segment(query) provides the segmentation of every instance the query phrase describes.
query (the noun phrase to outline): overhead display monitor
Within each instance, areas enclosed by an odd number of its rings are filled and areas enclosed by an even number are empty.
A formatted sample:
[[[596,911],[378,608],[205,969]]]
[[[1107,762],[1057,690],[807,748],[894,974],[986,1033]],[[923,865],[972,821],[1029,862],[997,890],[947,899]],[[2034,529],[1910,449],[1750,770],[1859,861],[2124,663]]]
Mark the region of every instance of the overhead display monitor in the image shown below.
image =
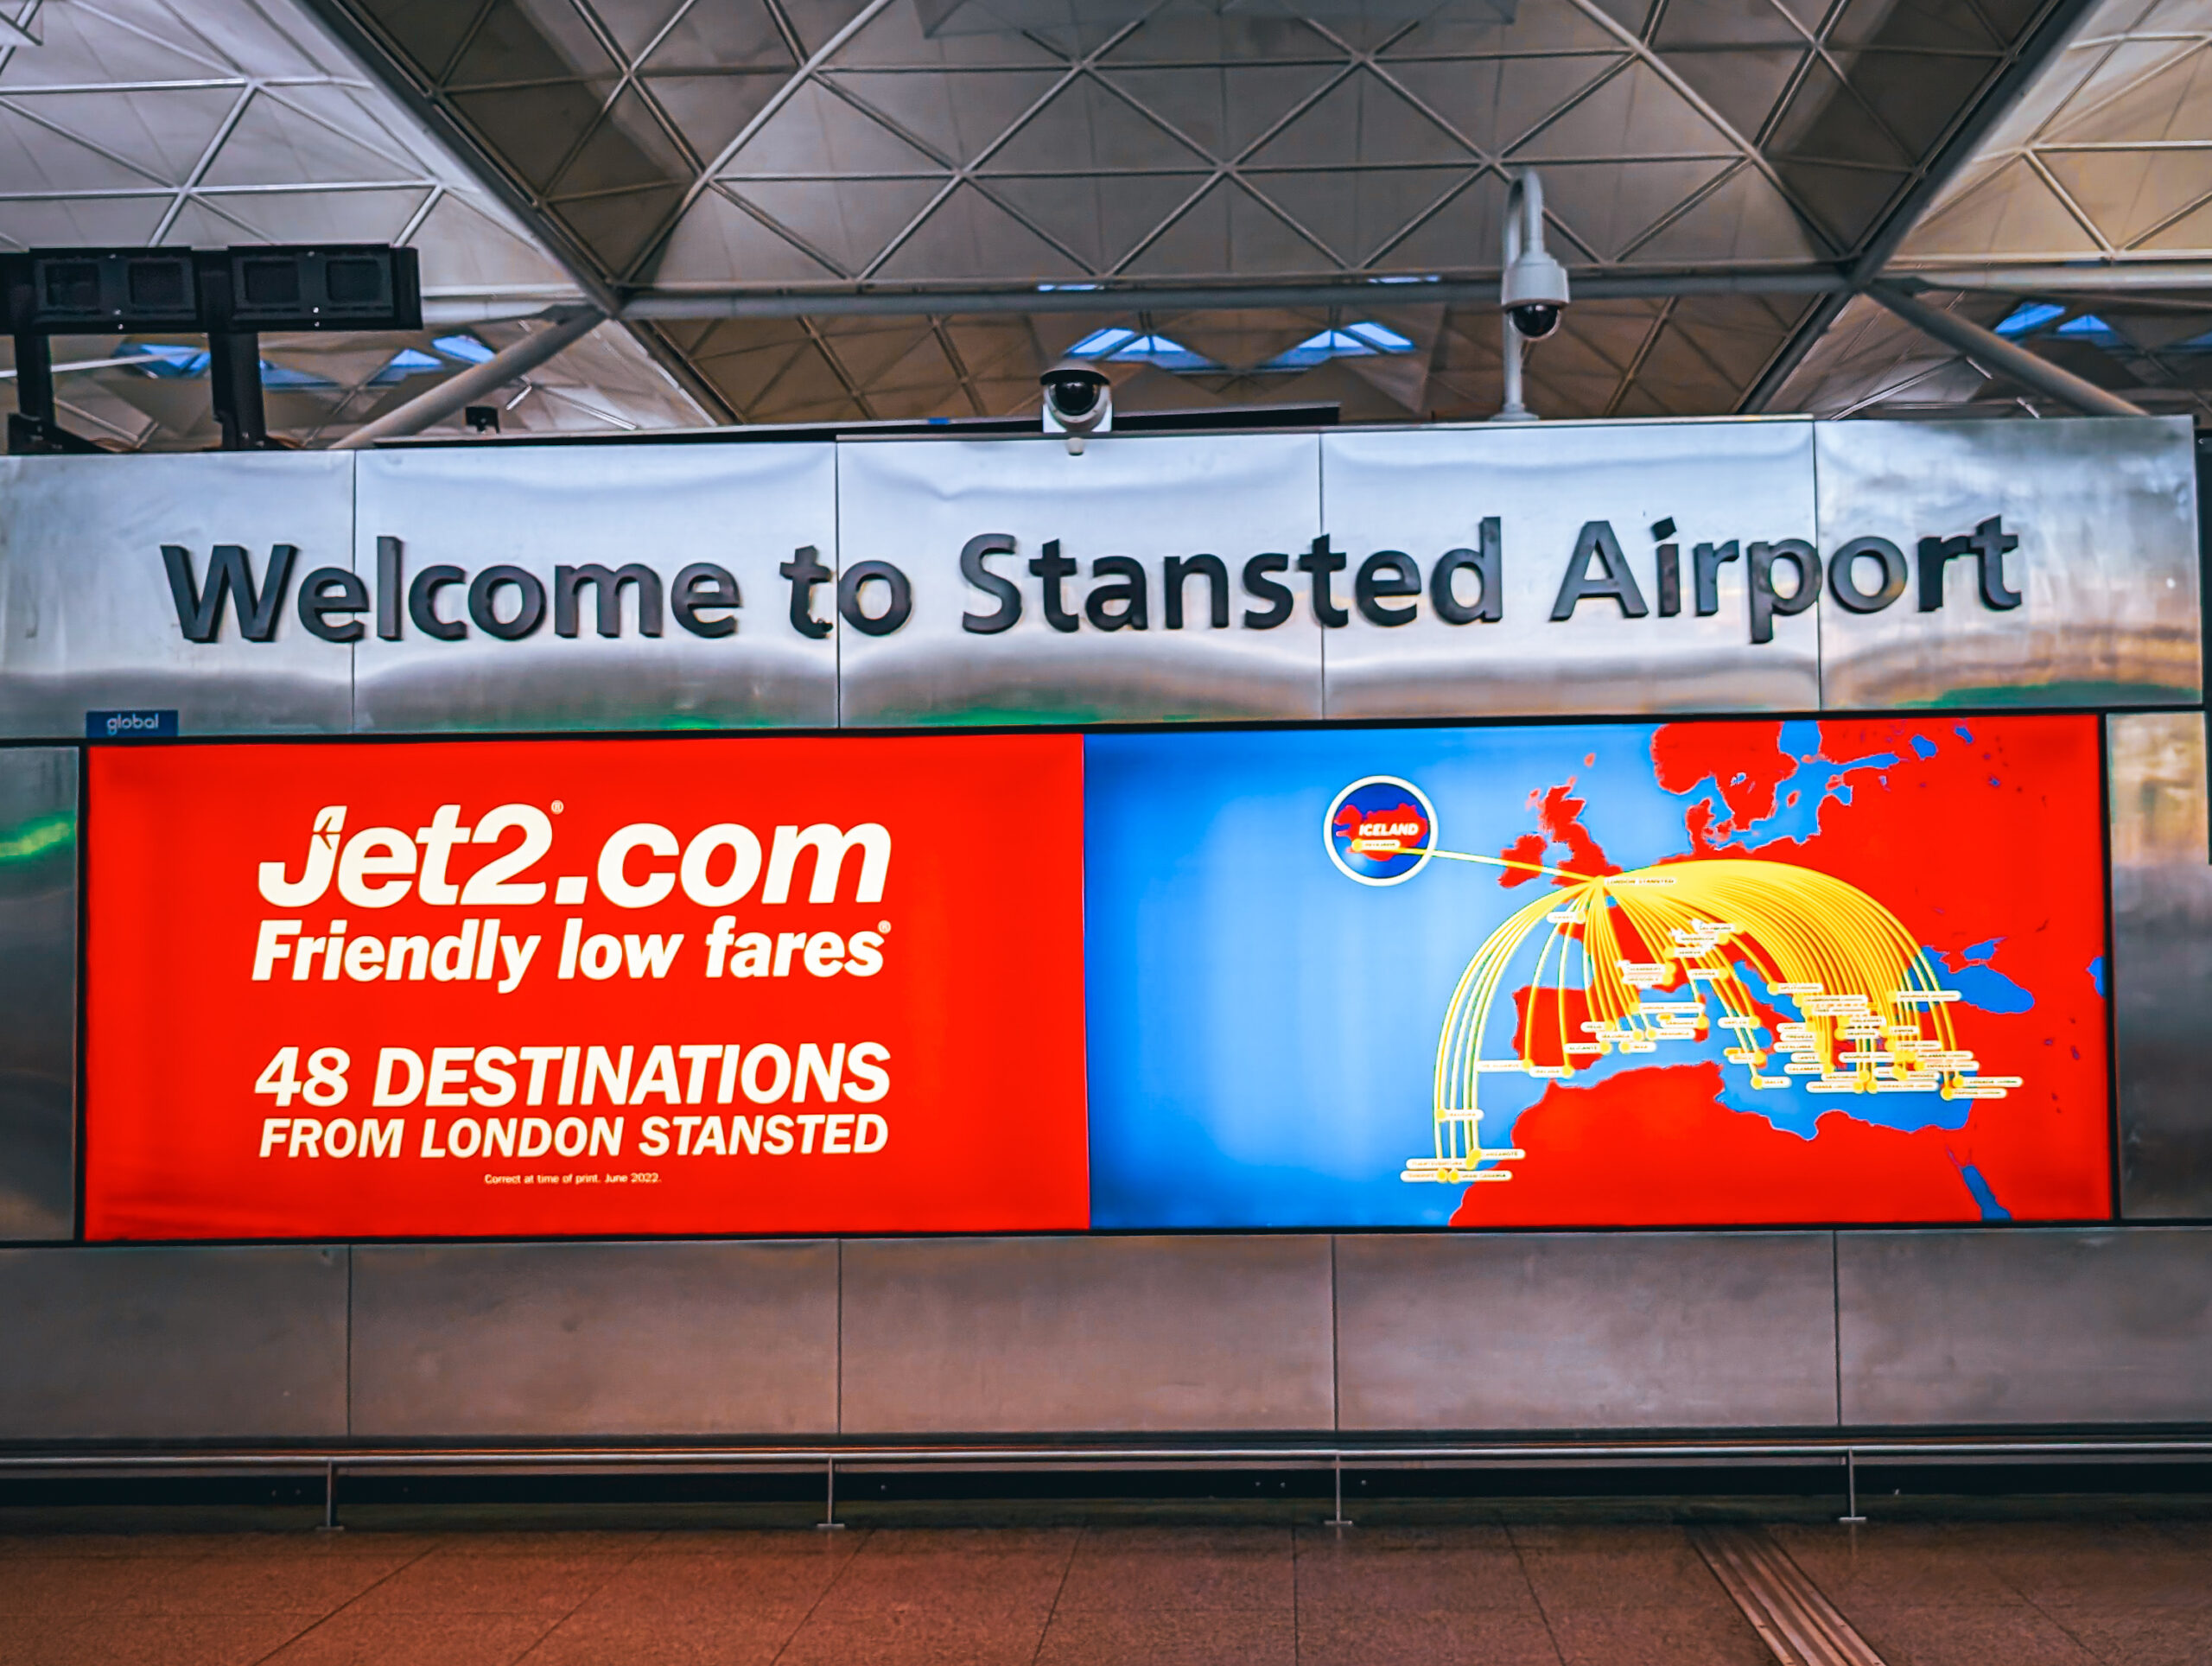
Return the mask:
[[[1080,739],[1071,735],[914,741],[758,739],[98,748],[91,756],[85,1229],[92,1238],[700,1234],[1058,1230],[1087,1224],[1081,996]]]
[[[1930,719],[1091,736],[1085,754],[1093,1224],[1102,1228],[1600,1226],[2102,1218],[2110,1186],[2101,775],[2094,718]]]

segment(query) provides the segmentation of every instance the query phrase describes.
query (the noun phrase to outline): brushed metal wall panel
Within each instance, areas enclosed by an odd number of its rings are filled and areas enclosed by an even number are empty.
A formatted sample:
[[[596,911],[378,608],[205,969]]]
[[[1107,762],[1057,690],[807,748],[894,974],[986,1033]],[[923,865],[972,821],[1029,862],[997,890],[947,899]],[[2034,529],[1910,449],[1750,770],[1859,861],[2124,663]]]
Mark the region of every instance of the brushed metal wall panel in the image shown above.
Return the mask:
[[[343,1247],[262,1246],[0,1249],[0,1441],[342,1439],[346,1434],[346,1251]]]
[[[1325,1430],[1332,1422],[1330,1242],[1319,1237],[1192,1237],[856,1240],[845,1243],[842,1330],[842,1430],[846,1434]]]
[[[0,747],[0,1240],[66,1239],[73,1234],[77,989],[79,754],[73,747]]]
[[[1815,540],[1812,423],[1801,419],[1751,421],[1339,431],[1322,436],[1324,512],[1334,544],[1351,557],[1344,592],[1362,561],[1382,550],[1411,554],[1427,582],[1443,551],[1479,546],[1482,519],[1498,518],[1503,584],[1503,620],[1450,625],[1424,593],[1413,622],[1384,627],[1359,614],[1324,638],[1327,712],[1332,718],[1809,709],[1819,704],[1819,624],[1813,610],[1772,619],[1772,640],[1752,643],[1742,558],[1719,567],[1716,614],[1697,615],[1694,552],[1699,542]],[[1613,600],[1584,598],[1564,621],[1550,618],[1583,525],[1609,522],[1647,614],[1632,619]],[[1662,617],[1654,525],[1671,518],[1680,564],[1681,612]]]
[[[1838,1275],[1841,1406],[1847,1426],[2196,1422],[2212,1421],[2212,1230],[2180,1227],[1843,1232],[1838,1236]]]
[[[1238,583],[1246,560],[1262,552],[1304,553],[1319,531],[1318,439],[1310,434],[1233,436],[1122,436],[1096,440],[1077,457],[1057,440],[860,442],[839,445],[840,539],[844,565],[880,559],[898,565],[912,581],[913,616],[899,632],[877,638],[848,631],[842,640],[842,721],[849,726],[1317,717],[1321,715],[1320,635],[1302,573],[1278,574],[1298,597],[1289,619],[1272,630],[1244,627],[1243,611],[1258,604]],[[1096,557],[1134,557],[1145,569],[1148,628],[1100,631],[1088,617],[1073,632],[1054,630],[1043,612],[1043,582],[1027,565],[1053,539],[1085,575],[1064,585],[1069,607],[1081,614]],[[995,634],[965,631],[963,615],[990,616],[999,604],[963,580],[959,556],[968,540],[989,532],[1012,536],[1016,551],[988,558],[987,569],[1020,586],[1020,620]],[[1205,582],[1192,581],[1184,628],[1166,630],[1162,561],[1204,553],[1220,557],[1231,583],[1230,626],[1212,629]]]
[[[1341,1428],[1350,1430],[1491,1430],[1820,1427],[1836,1421],[1832,1238],[1827,1232],[1747,1232],[1729,1234],[1344,1235],[1337,1238],[1338,1370]]]
[[[374,732],[828,726],[836,722],[836,636],[804,637],[788,619],[789,582],[776,570],[805,544],[834,568],[836,540],[836,461],[831,445],[508,448],[429,448],[365,453],[360,456],[354,533],[357,570],[373,580],[379,537],[397,537],[406,574],[445,563],[474,575],[496,564],[521,568],[547,588],[545,615],[531,635],[500,641],[470,622],[462,585],[442,591],[437,617],[465,626],[463,639],[441,641],[407,620],[397,641],[370,632],[357,646],[357,726]],[[664,592],[661,636],[640,635],[634,588],[623,593],[621,634],[603,639],[588,599],[577,635],[557,636],[550,593],[556,565],[635,563],[657,571]],[[680,569],[699,561],[717,563],[735,577],[743,602],[734,634],[702,638],[679,625],[665,605]],[[835,620],[835,584],[815,591],[815,617]],[[519,597],[512,587],[492,598],[499,619],[514,618]]]
[[[692,1435],[790,1435],[834,1432],[836,1421],[837,1247],[833,1241],[363,1246],[356,1249],[352,1371],[354,1433],[365,1437]]]
[[[0,736],[82,740],[87,709],[175,709],[185,735],[343,733],[352,722],[351,650],[308,633],[293,608],[300,580],[317,567],[351,568],[353,455],[268,452],[0,459]],[[165,543],[185,547],[202,582],[215,544],[243,545],[258,581],[277,543],[297,546],[290,587],[271,642],[244,641],[233,604],[216,642],[191,644],[182,635],[162,553]]]
[[[2197,700],[2201,684],[2195,470],[2188,418],[1821,424],[1816,429],[1822,555],[1862,536],[1887,537],[1916,565],[1919,538],[1967,535],[1999,513],[2019,547],[2004,557],[2005,582],[2024,598],[2018,608],[1994,612],[1980,599],[1973,559],[1948,563],[1943,607],[1931,614],[1918,611],[1916,569],[1899,599],[1877,613],[1853,614],[1835,602],[1832,584],[1821,601],[1823,704],[1834,709],[1939,705],[2060,706],[2182,703]],[[1862,588],[1873,582],[1872,563],[1860,563]]]
[[[2201,712],[2116,715],[2107,720],[2111,816],[2113,995],[2116,1035],[2122,1212],[2130,1218],[2212,1218],[2212,1033],[2204,1017],[2212,999],[2212,856],[2208,856],[2206,723]]]

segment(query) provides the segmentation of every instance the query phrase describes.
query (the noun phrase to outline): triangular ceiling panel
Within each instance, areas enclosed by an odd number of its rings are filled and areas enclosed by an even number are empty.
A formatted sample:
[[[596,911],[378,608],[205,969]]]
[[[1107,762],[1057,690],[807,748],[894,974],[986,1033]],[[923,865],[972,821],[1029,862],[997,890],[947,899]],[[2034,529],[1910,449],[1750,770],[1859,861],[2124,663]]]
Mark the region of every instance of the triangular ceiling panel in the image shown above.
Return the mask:
[[[1648,66],[1637,62],[1611,76],[1514,149],[1515,161],[1738,154],[1728,138]]]
[[[1008,71],[950,73],[943,75],[841,71],[829,77],[838,89],[950,161],[971,163],[1065,79],[1061,71],[1023,68]]]
[[[1312,169],[1288,173],[1251,172],[1244,182],[1331,249],[1346,266],[1365,266],[1466,176],[1462,169]]]
[[[408,165],[359,143],[262,92],[250,99],[202,178],[209,186],[252,186],[317,181],[388,181],[416,171]]]
[[[149,242],[173,200],[163,194],[156,197],[96,197],[0,201],[0,236],[17,248],[83,245],[132,245]],[[233,239],[227,236],[211,240],[225,244]],[[178,237],[171,240],[188,243],[188,238]]]
[[[616,84],[610,79],[592,83],[579,82],[456,93],[450,103],[491,149],[536,189],[546,187],[568,157],[577,136],[592,127]]]
[[[1801,46],[1725,51],[1679,52],[1669,54],[1669,67],[1740,136],[1754,140],[1764,129],[1790,81],[1806,59],[1806,48]]]
[[[143,190],[157,189],[161,182],[85,144],[61,136],[13,110],[0,105],[0,193],[17,194]]]
[[[1106,175],[1087,179],[1000,177],[991,180],[991,192],[1079,257],[1092,271],[1103,272],[1114,269],[1137,243],[1166,221],[1207,181],[1207,175],[1186,173]]]
[[[251,227],[256,238],[275,243],[394,242],[413,220],[429,193],[421,187],[392,189],[271,191],[208,194],[204,200],[219,207],[223,213]],[[247,241],[234,236],[224,241]],[[175,241],[191,240],[179,235]]]
[[[1478,148],[1494,156],[1527,136],[1624,60],[1614,54],[1478,61],[1409,62],[1389,65],[1389,73],[1414,95]]]
[[[2051,254],[2068,256],[2096,253],[2096,244],[2024,159],[2013,161],[1973,191],[1945,205],[1916,227],[1907,249],[1914,257]]]
[[[88,6],[43,4],[35,22],[42,44],[10,54],[4,79],[10,86],[91,86],[204,80],[230,67],[204,52],[127,26]]]
[[[1224,181],[1128,264],[1129,275],[1205,277],[1252,275],[1319,274],[1336,269],[1329,257],[1240,188]]]
[[[447,193],[433,206],[410,239],[421,260],[423,283],[426,289],[496,289],[505,286],[534,287],[566,282],[563,271],[542,251],[457,194]]]
[[[1661,227],[1634,250],[1637,261],[1665,264],[1732,262],[1796,263],[1827,258],[1829,254],[1772,184],[1756,169],[1745,164],[1675,219]]]
[[[696,10],[696,6],[686,7],[682,0],[588,0],[591,12],[612,38],[619,54],[626,60],[633,60],[661,34],[678,11]],[[726,9],[741,13],[752,8],[741,5]]]
[[[2147,77],[2101,110],[2057,126],[2053,137],[2074,143],[2144,141],[2212,141],[2212,47],[2201,47],[2184,58]]]
[[[918,282],[975,280],[1004,283],[1083,277],[1083,269],[972,185],[964,184],[931,211],[915,232],[890,254],[875,275],[887,280]]]
[[[1363,69],[1339,82],[1253,152],[1248,161],[1255,167],[1311,166],[1339,167],[1433,163],[1467,163],[1476,160],[1467,148],[1377,75]]]
[[[878,181],[745,181],[733,183],[727,188],[850,277],[862,273],[943,188],[940,180],[896,179]]]
[[[832,280],[840,275],[712,188],[700,195],[687,209],[645,277],[659,285],[731,285]]]
[[[2212,194],[2212,169],[2203,151],[2180,149],[2077,152],[2047,149],[2038,155],[2053,176],[2114,246],[2126,247]]]
[[[725,177],[772,176],[821,177],[943,172],[940,164],[842,98],[817,83],[801,85],[740,149],[725,171]]]
[[[2140,245],[2144,251],[2152,252],[2212,251],[2212,204],[2192,211],[2175,222],[2144,239]]]
[[[566,226],[607,268],[626,271],[632,262],[648,251],[683,199],[683,189],[672,184],[567,200],[555,205],[554,212]]]
[[[721,0],[721,3],[679,5],[668,9],[680,12],[673,26],[664,32],[642,61],[642,68],[652,73],[694,71],[779,71],[786,73],[797,67],[790,48],[765,0]],[[649,0],[652,6],[661,7],[664,0]]]
[[[1625,162],[1594,164],[1554,164],[1544,170],[1546,211],[1599,261],[1610,263],[1621,258],[1641,234],[1679,208],[1694,194],[1728,170],[1732,164],[1723,160]]]
[[[446,79],[448,86],[461,87],[604,78],[620,68],[583,17],[571,4],[544,0],[493,0],[481,22],[469,35]]]
[[[1224,161],[1239,156],[1341,73],[1341,66],[1324,62],[1279,65],[1240,63],[1198,67],[1106,67],[1101,74],[1209,154]]]
[[[984,163],[987,171],[1027,173],[1102,173],[1185,169],[1204,164],[1205,158],[1118,96],[1086,78],[1071,84],[1020,126]]]
[[[1669,0],[1661,11],[1650,41],[1673,61],[1700,48],[1737,48],[1756,47],[1803,47],[1806,34],[1774,0]]]
[[[1795,158],[1782,158],[1774,162],[1775,173],[1801,207],[1847,248],[1858,248],[1910,178],[1905,173],[1840,166]]]
[[[1497,270],[1501,264],[1503,208],[1506,187],[1493,175],[1485,175],[1473,181],[1427,215],[1403,238],[1392,245],[1376,265],[1395,271],[1445,273]]]
[[[232,87],[193,87],[117,94],[105,92],[18,94],[8,99],[10,108],[120,158],[151,180],[175,186],[186,182],[239,100],[239,93]],[[391,178],[397,170],[387,162],[380,173],[360,177]]]
[[[642,94],[632,86],[618,95],[599,123],[587,134],[555,181],[551,194],[558,198],[663,183],[689,183],[693,176],[692,167],[661,125]]]
[[[788,78],[781,72],[744,72],[707,75],[666,74],[648,76],[643,82],[647,92],[702,162],[711,163],[764,107]]]

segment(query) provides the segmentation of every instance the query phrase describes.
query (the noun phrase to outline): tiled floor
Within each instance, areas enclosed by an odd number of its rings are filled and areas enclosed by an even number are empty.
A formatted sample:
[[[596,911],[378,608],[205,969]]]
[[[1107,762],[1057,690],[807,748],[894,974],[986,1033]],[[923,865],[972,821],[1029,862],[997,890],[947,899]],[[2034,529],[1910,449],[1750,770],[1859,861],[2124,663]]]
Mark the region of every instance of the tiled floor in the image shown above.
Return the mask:
[[[493,1666],[745,1663],[765,1666],[1771,1666],[1771,1658],[1681,1530],[1668,1524],[1291,1526],[1128,1525],[641,1532],[27,1535],[0,1538],[0,1662],[9,1666]],[[2212,1524],[2185,1521],[1774,1525],[1767,1529],[1891,1666],[2197,1666],[2212,1659]]]

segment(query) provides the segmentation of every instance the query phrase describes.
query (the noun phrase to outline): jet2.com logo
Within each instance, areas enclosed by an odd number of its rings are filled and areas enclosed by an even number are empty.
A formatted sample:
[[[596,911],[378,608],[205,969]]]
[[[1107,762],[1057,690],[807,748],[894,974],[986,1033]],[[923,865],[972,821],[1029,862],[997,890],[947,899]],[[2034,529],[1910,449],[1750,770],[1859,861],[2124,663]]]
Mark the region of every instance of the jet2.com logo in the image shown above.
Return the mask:
[[[1430,801],[1420,789],[1401,778],[1377,775],[1355,781],[1336,795],[1325,818],[1324,838],[1331,860],[1340,872],[1359,883],[1378,886],[1394,885],[1412,878],[1427,863],[1437,843],[1436,817]]]

